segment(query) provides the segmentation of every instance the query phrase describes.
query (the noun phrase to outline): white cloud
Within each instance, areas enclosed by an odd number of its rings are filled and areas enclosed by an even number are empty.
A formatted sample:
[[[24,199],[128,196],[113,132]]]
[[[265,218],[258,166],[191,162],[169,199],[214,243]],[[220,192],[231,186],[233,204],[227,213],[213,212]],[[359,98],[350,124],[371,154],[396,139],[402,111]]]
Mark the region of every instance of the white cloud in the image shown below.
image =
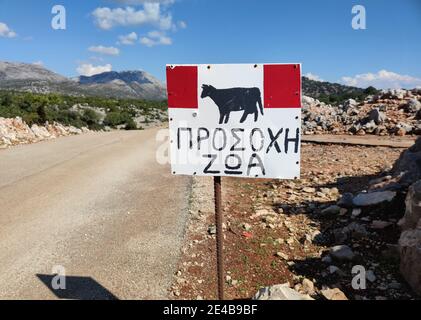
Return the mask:
[[[359,74],[352,77],[347,76],[341,78],[342,82],[343,83],[350,86],[354,86],[364,88],[371,86],[373,86],[379,89],[395,89],[404,88],[411,89],[421,85],[421,78],[417,78],[412,76],[407,75],[403,75],[389,71],[385,70],[381,70],[376,73],[371,73]]]
[[[165,34],[167,33],[160,31],[152,31],[147,34],[147,36],[143,37],[140,39],[140,43],[146,46],[151,47],[158,45],[171,45],[172,43],[172,39]]]
[[[321,77],[315,74],[310,73],[306,73],[305,75],[304,73],[304,76],[311,80],[318,81],[325,81],[321,78],[319,78]]]
[[[102,73],[112,71],[112,66],[111,64],[107,64],[102,66],[101,65],[95,66],[91,64],[85,63],[78,66],[77,71],[80,75],[87,76],[91,76]]]
[[[180,29],[186,29],[187,27],[187,23],[184,21],[179,21],[177,24]]]
[[[99,46],[92,46],[87,49],[91,52],[107,55],[117,56],[120,54],[120,50],[118,48],[112,47],[106,47],[101,45]]]
[[[111,9],[107,7],[98,8],[93,11],[92,15],[94,16],[95,22],[101,29],[108,30],[118,26],[127,26],[150,25],[156,26],[163,30],[168,30],[173,27],[172,17],[171,14],[166,14],[162,13],[160,3],[156,3],[144,2],[142,10],[137,10],[131,7]]]
[[[118,44],[129,45],[133,45],[138,39],[138,35],[134,32],[132,32],[126,35],[119,36],[119,39]]]
[[[40,66],[44,66],[44,65],[43,61],[36,61],[32,63],[33,65]]]
[[[0,22],[0,37],[11,38],[13,38],[17,36],[17,35],[13,30],[8,27],[8,25],[2,22]]]

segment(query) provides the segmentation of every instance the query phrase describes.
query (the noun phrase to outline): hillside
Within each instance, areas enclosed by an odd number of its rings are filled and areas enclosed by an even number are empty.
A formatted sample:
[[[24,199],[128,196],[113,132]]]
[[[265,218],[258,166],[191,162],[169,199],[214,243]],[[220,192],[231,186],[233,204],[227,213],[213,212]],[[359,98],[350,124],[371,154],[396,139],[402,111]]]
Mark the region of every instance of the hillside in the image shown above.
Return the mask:
[[[37,125],[43,125],[47,122],[51,124],[58,123],[68,126],[72,126],[80,129],[84,127],[94,130],[98,130],[114,128],[137,129],[141,129],[167,120],[166,109],[166,103],[163,101],[148,101],[136,99],[113,99],[97,97],[87,97],[62,95],[54,93],[44,94],[25,92],[0,91],[0,119],[5,118],[12,119],[18,117],[24,121],[28,126]]]
[[[361,100],[365,98],[368,94],[374,94],[379,92],[375,88],[371,87],[364,89],[355,87],[347,86],[336,83],[324,82],[312,80],[306,77],[303,77],[302,85],[303,95],[318,99],[323,102],[330,103],[340,103],[348,99],[354,99]]]

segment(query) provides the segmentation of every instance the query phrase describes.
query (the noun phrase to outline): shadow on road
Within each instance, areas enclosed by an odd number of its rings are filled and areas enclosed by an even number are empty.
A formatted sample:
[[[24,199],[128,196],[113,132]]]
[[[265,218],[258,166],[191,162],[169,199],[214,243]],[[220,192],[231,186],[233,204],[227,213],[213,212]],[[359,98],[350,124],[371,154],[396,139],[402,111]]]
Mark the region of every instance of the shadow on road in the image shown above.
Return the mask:
[[[90,277],[68,276],[65,277],[66,281],[66,289],[53,289],[52,284],[53,280],[56,275],[49,275],[37,274],[38,279],[47,287],[53,292],[56,297],[60,299],[81,300],[118,300],[118,298],[96,281]]]

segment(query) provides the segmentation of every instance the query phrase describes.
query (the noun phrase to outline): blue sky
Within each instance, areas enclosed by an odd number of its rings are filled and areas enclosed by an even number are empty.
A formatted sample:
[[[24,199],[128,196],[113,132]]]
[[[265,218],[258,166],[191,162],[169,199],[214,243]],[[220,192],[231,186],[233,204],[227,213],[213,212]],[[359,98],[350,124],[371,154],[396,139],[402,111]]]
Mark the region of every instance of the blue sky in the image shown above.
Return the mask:
[[[226,63],[303,62],[303,72],[315,78],[365,87],[372,84],[378,87],[421,87],[421,0],[293,0],[77,0],[13,0],[0,0],[0,60],[39,63],[54,71],[67,76],[76,76],[80,74],[91,74],[105,70],[124,70],[143,69],[165,81],[165,64],[190,63]],[[55,30],[51,27],[52,7],[59,4],[66,8],[66,30]],[[354,5],[363,5],[366,10],[366,30],[354,30],[351,26],[353,15],[351,11]],[[130,35],[125,41],[118,37]]]

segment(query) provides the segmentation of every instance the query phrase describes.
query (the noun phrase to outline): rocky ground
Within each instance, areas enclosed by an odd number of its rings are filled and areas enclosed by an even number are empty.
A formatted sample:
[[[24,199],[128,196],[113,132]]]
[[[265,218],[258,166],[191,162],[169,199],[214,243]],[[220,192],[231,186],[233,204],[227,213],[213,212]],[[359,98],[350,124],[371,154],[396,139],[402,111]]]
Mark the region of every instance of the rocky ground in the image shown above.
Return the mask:
[[[343,104],[336,106],[323,103],[315,99],[303,96],[303,133],[307,135],[332,133],[333,134],[353,134],[358,135],[373,134],[382,136],[389,135],[403,136],[408,135],[421,135],[421,89],[415,89],[413,90],[387,90],[376,96],[369,96],[362,102],[358,102],[352,99],[347,100]]]
[[[86,133],[91,131],[87,128],[83,128],[79,129],[75,127],[62,125],[58,123],[48,124],[42,126],[34,124],[30,127],[20,118],[0,118],[0,149],[9,147],[15,145],[33,143],[45,140],[54,139],[58,137]]]
[[[398,242],[401,232],[398,222],[405,213],[404,200],[407,192],[408,176],[396,172],[396,162],[403,149],[376,147],[303,144],[302,155],[302,176],[300,180],[291,181],[227,178],[223,178],[223,188],[226,283],[226,295],[228,299],[247,299],[253,297],[259,289],[266,287],[257,296],[264,299],[275,293],[303,299],[378,299],[413,299],[417,297],[400,272]],[[212,178],[197,177],[194,182],[190,213],[191,220],[187,233],[183,256],[170,293],[177,299],[214,299],[216,291],[215,250],[215,237]],[[352,285],[354,275],[351,270],[356,266],[362,266],[366,273],[366,289],[356,290]],[[419,271],[419,267],[412,265],[412,273]]]

